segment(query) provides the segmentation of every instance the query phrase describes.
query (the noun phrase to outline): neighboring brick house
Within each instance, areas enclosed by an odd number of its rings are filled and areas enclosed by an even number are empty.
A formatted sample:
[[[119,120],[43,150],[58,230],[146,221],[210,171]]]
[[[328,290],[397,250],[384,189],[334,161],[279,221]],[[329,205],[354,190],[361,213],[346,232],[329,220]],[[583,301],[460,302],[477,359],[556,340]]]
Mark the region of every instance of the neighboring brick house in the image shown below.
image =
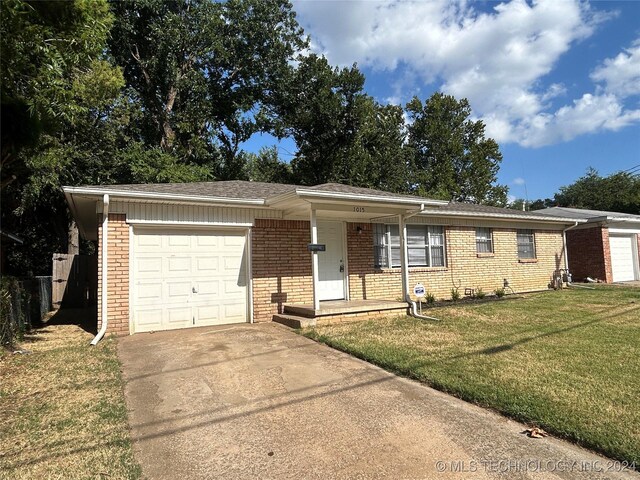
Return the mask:
[[[640,262],[638,253],[640,249],[640,215],[603,211],[558,207],[554,207],[533,212],[541,215],[560,216],[583,222],[566,232],[566,238],[569,264],[569,268],[575,280],[584,280],[588,278],[608,283],[640,280]]]
[[[447,202],[337,184],[325,184],[311,187],[253,182],[230,181],[202,183],[65,187],[65,195],[83,236],[99,243],[99,328],[106,319],[107,333],[122,334],[228,323],[270,321],[287,310],[310,306],[312,316],[330,314],[335,305],[329,300],[344,300],[341,317],[358,318],[381,314],[405,314],[414,284],[421,283],[437,298],[450,298],[453,288],[463,294],[480,289],[489,294],[507,283],[511,292],[547,290],[556,272],[564,267],[563,231],[576,223],[570,218],[475,205]]]

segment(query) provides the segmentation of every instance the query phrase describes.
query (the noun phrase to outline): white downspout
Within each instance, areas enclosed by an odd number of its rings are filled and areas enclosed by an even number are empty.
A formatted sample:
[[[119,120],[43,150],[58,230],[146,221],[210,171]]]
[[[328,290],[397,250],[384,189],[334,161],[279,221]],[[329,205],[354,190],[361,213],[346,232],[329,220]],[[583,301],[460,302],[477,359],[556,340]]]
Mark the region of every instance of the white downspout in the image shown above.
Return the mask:
[[[405,301],[410,305],[410,315],[416,318],[431,320],[439,320],[435,318],[422,315],[418,313],[416,304],[411,298],[409,290],[408,252],[406,237],[406,221],[407,219],[423,212],[425,208],[423,203],[420,208],[421,209],[405,214],[399,215],[399,230],[401,246],[401,265],[402,275],[403,293]]]
[[[95,346],[102,339],[106,332],[107,328],[107,270],[108,222],[109,200],[109,195],[105,194],[103,198],[103,211],[102,230],[101,234],[102,238],[102,264],[101,269],[102,275],[101,282],[102,286],[101,291],[101,316],[102,322],[101,329],[91,342],[91,345]]]
[[[565,269],[568,275],[569,271],[568,252],[567,246],[566,233],[566,232],[578,226],[579,222],[575,222],[575,224],[571,226],[564,229],[563,230],[563,245],[564,251]]]

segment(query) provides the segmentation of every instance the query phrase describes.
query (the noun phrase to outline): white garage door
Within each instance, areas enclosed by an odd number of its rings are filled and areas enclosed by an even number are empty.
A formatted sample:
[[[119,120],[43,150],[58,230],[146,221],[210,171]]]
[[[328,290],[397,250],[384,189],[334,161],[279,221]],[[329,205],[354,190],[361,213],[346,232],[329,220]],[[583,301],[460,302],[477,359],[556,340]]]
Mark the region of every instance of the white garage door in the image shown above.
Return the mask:
[[[633,235],[616,236],[610,235],[610,246],[613,282],[630,281],[635,280],[634,251],[634,247],[633,242],[635,239]]]
[[[247,289],[245,248],[246,238],[244,232],[171,230],[147,229],[140,228],[134,230],[132,309],[134,331],[140,332],[243,322],[247,322]]]

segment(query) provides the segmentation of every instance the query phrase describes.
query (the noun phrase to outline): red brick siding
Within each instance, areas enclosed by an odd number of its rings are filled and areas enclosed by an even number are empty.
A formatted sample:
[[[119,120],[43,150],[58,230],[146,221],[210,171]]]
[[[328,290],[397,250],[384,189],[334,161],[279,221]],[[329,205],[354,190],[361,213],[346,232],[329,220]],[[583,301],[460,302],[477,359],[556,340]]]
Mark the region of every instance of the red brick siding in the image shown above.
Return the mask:
[[[571,272],[574,280],[580,281],[588,277],[599,279],[608,283],[612,282],[612,274],[610,256],[609,233],[607,227],[599,226],[589,228],[570,230],[566,232],[569,266]]]
[[[274,314],[281,313],[283,303],[309,304],[313,302],[311,263],[311,254],[307,249],[307,245],[310,241],[310,225],[308,221],[300,221],[256,219],[252,232],[252,269],[253,291],[253,315],[256,322],[271,321]]]
[[[107,266],[108,270],[107,283],[107,334],[126,335],[130,334],[129,327],[129,228],[124,214],[109,214],[107,249]],[[98,328],[102,327],[102,243],[104,239],[102,232],[102,219],[99,217],[98,239]]]

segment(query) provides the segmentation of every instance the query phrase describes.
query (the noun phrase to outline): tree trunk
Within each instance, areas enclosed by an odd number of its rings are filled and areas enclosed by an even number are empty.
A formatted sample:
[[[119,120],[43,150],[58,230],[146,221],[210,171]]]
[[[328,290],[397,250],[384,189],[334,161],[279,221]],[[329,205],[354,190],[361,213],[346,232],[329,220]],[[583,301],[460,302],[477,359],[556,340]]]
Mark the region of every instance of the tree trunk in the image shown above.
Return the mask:
[[[79,234],[76,222],[72,220],[69,225],[68,234],[67,253],[71,255],[79,255]]]

